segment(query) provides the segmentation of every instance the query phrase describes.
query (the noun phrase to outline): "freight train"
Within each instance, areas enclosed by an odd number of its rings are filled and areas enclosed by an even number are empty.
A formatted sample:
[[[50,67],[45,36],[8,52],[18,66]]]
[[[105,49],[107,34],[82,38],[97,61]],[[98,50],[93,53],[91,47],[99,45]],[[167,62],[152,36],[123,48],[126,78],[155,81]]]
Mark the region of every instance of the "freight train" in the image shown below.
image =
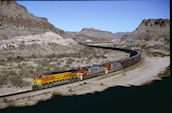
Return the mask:
[[[42,89],[51,87],[68,83],[70,83],[86,79],[97,76],[100,76],[105,74],[114,72],[128,67],[137,63],[141,60],[141,54],[139,51],[135,50],[126,49],[120,48],[102,47],[95,46],[91,46],[89,47],[94,47],[106,49],[116,50],[123,51],[131,54],[129,58],[122,59],[118,61],[110,62],[104,64],[89,66],[76,69],[64,71],[62,72],[54,72],[42,74],[38,74],[38,76],[34,78],[34,82],[32,87],[34,91],[35,90]]]

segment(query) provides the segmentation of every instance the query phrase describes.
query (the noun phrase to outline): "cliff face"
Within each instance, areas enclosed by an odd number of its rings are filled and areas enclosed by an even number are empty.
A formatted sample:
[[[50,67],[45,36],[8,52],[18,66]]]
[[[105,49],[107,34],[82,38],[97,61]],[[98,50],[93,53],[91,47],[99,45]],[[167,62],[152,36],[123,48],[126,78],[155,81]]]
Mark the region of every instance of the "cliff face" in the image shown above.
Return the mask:
[[[170,21],[167,19],[144,19],[138,27],[132,32],[126,35],[122,36],[121,41],[123,41],[123,45],[133,47],[151,48],[160,49],[169,50],[170,46]]]
[[[170,21],[167,19],[144,19],[141,23],[136,29],[136,30],[132,32],[127,35],[125,35],[121,38],[123,39],[127,39],[128,38],[132,39],[147,40],[147,41],[150,40],[165,40],[169,41],[170,37]]]
[[[14,1],[1,1],[0,4],[0,27],[1,39],[4,38],[11,38],[12,36],[28,34],[32,34],[41,33],[46,31],[50,31],[54,32],[58,34],[63,34],[64,32],[64,31],[54,27],[53,25],[48,22],[46,18],[43,18],[37,17],[29,13],[26,8],[18,4]],[[11,31],[9,35],[8,32],[10,31]],[[22,29],[22,33],[21,31]]]

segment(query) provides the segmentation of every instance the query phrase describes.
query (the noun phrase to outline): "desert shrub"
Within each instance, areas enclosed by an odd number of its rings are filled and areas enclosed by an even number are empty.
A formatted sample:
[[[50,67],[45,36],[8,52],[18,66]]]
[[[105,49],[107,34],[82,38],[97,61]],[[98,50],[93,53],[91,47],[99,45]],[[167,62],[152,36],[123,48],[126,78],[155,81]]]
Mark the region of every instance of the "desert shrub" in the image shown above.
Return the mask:
[[[40,64],[44,67],[45,67],[49,66],[49,62],[43,62]]]
[[[25,65],[21,64],[16,65],[19,66],[17,68],[22,70],[24,67],[24,66]]]
[[[79,59],[75,61],[78,63],[81,61]]]
[[[101,86],[105,84],[101,83],[100,86],[101,84]]]
[[[64,95],[60,92],[55,92],[54,91],[53,96],[55,95],[62,96]]]
[[[70,58],[68,58],[66,64],[68,65],[72,64],[75,60]]]
[[[54,53],[46,56],[48,58],[53,58],[58,56]]]
[[[142,44],[144,45],[141,45],[141,49],[149,50],[150,49],[146,44]]]
[[[7,56],[7,61],[12,62],[10,61],[15,61],[15,58],[14,58],[10,56],[8,58]]]
[[[58,68],[57,72],[58,71],[62,71],[66,70],[65,67],[61,67],[63,68]]]
[[[58,62],[57,65],[61,65],[61,62]]]
[[[25,58],[21,56],[17,56],[16,59],[16,60],[23,61],[24,59]]]
[[[67,56],[66,54],[60,54],[56,56],[59,58],[63,58]]]
[[[41,66],[39,66],[36,68],[36,72],[41,73],[42,73],[46,70]]]
[[[165,71],[162,72],[157,75],[160,76],[170,76],[170,66],[166,67]]]
[[[47,66],[47,71],[50,72],[54,71],[54,68],[50,66],[48,68]]]
[[[61,68],[57,65],[54,67],[53,68],[54,71],[57,71]]]
[[[153,55],[156,56],[160,56],[163,57],[168,56],[170,55],[159,52],[154,52]]]
[[[33,55],[32,55],[27,58],[37,58],[37,56]]]
[[[1,62],[5,62],[7,60],[3,58],[1,58],[0,60],[0,64]]]
[[[17,76],[14,72],[10,77],[9,75],[9,79],[8,77],[10,83],[14,86],[19,87],[20,87],[21,82],[22,84],[22,79],[18,74]]]
[[[27,68],[26,69],[22,69],[19,75],[23,77],[31,77],[34,73],[33,69],[29,68],[31,69]]]
[[[60,62],[64,62],[63,58]]]
[[[69,92],[73,92],[73,90],[71,89],[69,89]]]
[[[85,84],[87,84],[87,82],[82,83]]]
[[[86,57],[90,56],[90,54],[95,54],[96,52],[94,48],[87,47],[83,47],[85,48],[79,50],[79,54],[80,52],[81,56],[85,56]]]
[[[0,87],[4,86],[2,85],[7,85],[8,83],[8,76],[7,75],[3,75],[2,77],[1,75],[0,83]]]

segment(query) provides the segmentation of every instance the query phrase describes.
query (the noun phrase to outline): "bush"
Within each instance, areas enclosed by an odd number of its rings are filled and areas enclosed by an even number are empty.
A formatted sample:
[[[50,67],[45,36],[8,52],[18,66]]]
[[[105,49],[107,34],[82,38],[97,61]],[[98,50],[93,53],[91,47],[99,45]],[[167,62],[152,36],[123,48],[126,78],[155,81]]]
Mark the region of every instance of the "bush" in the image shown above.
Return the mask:
[[[162,72],[157,75],[160,76],[170,76],[170,66],[166,67],[165,71]]]
[[[9,79],[10,83],[14,86],[19,87],[22,82],[22,80],[20,76],[13,75],[9,77]]]
[[[71,89],[69,89],[69,92],[73,92],[73,90]]]
[[[101,83],[100,86],[101,84],[101,86],[105,84]]]
[[[45,67],[49,66],[49,62],[44,62],[41,64],[44,68]]]
[[[85,81],[83,84],[87,84]]]
[[[69,57],[66,63],[66,65],[68,65],[72,64],[75,60],[70,58]]]
[[[25,58],[21,56],[17,56],[16,59],[16,60],[23,61],[24,59]]]
[[[7,85],[8,81],[8,76],[4,75],[5,76],[1,76],[0,83],[0,87],[4,85]]]

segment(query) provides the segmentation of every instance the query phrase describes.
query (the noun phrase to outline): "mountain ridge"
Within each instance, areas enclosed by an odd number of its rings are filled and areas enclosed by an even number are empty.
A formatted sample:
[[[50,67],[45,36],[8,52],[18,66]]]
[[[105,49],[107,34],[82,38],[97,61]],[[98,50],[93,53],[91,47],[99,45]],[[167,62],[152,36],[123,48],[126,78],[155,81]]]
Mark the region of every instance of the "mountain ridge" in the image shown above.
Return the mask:
[[[14,36],[26,35],[30,35],[42,33],[50,31],[54,32],[60,35],[64,34],[64,31],[58,28],[57,28],[53,25],[48,22],[47,18],[34,16],[33,14],[29,13],[27,9],[24,6],[20,5],[14,1],[1,1],[0,4],[0,11],[1,9],[0,16],[0,29],[1,39],[6,39],[11,38]],[[13,31],[9,33],[11,34],[8,34],[8,31]]]

